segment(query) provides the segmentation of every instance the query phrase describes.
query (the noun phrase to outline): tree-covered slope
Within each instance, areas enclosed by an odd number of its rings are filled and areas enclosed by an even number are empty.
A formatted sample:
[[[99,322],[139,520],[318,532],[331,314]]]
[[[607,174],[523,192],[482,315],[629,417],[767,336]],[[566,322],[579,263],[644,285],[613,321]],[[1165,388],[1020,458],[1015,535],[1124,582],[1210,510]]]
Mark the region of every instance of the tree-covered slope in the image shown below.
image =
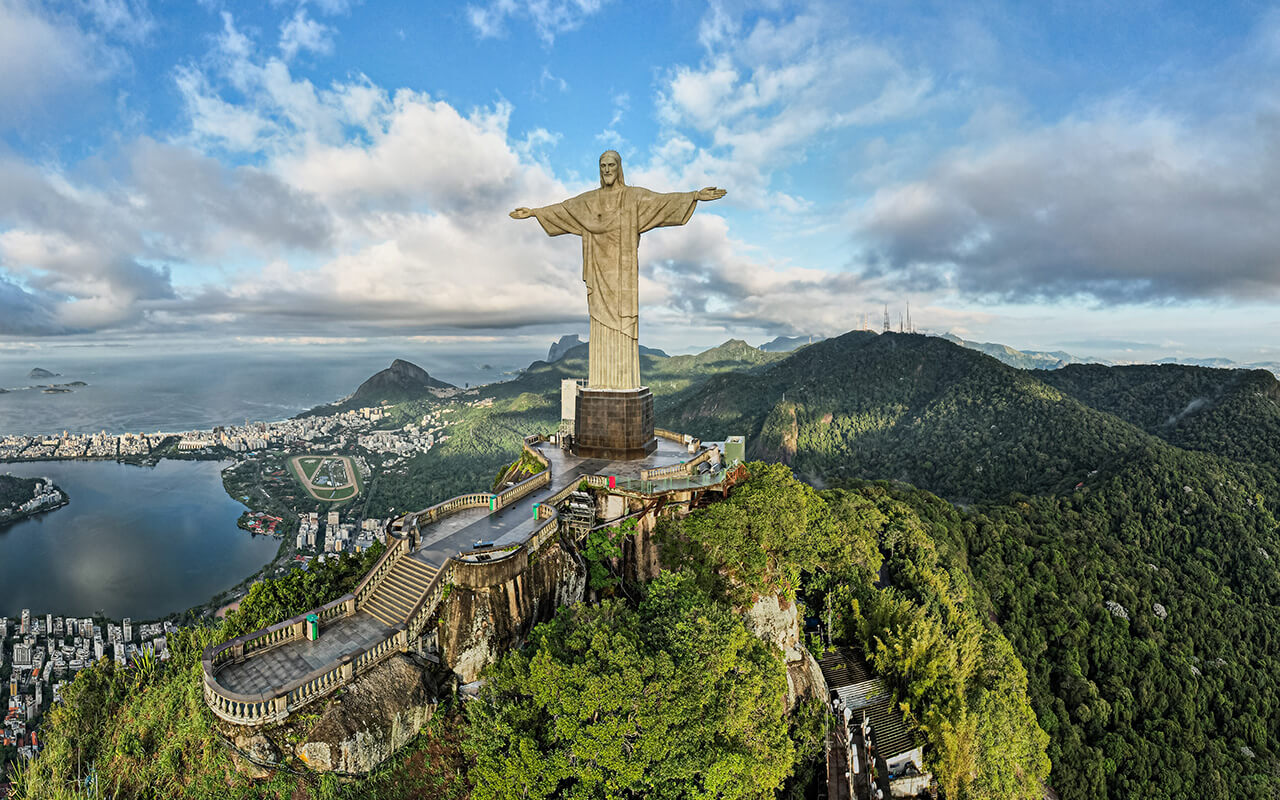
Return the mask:
[[[1131,425],[1089,407],[1023,371],[932,336],[853,332],[805,348],[787,359],[749,374],[726,374],[711,379],[659,416],[659,424],[714,439],[738,433],[747,435],[750,455],[791,464],[801,474],[829,480],[838,478],[895,479],[922,486],[956,501],[1006,497],[1011,491],[1032,492],[1067,490],[1096,470],[1112,472],[1154,439]]]
[[[0,474],[0,510],[16,505],[31,499],[39,479],[28,478],[4,474]]]
[[[752,452],[788,461],[816,481],[883,477],[900,479],[974,505],[933,531],[961,549],[1029,675],[1029,689],[1040,723],[1051,736],[1052,786],[1065,798],[1128,798],[1273,797],[1280,791],[1280,527],[1271,509],[1277,508],[1275,380],[1266,373],[1158,367],[1140,368],[1071,367],[1050,373],[1025,373],[931,339],[853,334],[809,348],[752,376],[724,375],[706,384],[678,408],[675,427],[712,437],[740,431],[756,437]]]
[[[994,603],[1001,625],[1026,665],[1039,721],[1052,738],[1053,784],[1064,798],[1271,798],[1280,793],[1280,564],[1280,535],[1272,509],[1280,496],[1273,474],[1224,459],[1167,447],[1151,451],[1120,474],[1078,492],[971,509],[964,532],[972,568]]]
[[[796,480],[784,465],[751,464],[749,481],[734,488],[729,497],[681,520],[667,520],[659,530],[664,562],[678,564],[711,592],[746,606],[762,595],[796,595],[831,624],[832,642],[860,650],[893,690],[906,719],[926,744],[926,761],[947,797],[975,800],[1040,799],[1049,765],[1045,752],[1047,737],[1037,724],[1027,694],[1027,673],[994,620],[990,604],[966,565],[962,540],[951,534],[959,515],[942,501],[925,493],[895,494],[885,486],[866,484],[817,492]]]
[[[1035,372],[1035,377],[1094,408],[1105,411],[1179,447],[1208,452],[1280,468],[1280,382],[1267,370],[1222,369],[1166,364],[1111,367],[1072,365],[1060,370]]]

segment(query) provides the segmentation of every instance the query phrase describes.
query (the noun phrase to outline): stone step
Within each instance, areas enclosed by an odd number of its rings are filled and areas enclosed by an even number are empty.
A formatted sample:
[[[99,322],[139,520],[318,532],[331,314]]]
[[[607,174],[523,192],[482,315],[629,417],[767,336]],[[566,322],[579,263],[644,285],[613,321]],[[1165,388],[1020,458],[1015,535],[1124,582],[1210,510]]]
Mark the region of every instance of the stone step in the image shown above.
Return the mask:
[[[396,565],[396,569],[402,568],[406,571],[425,576],[429,580],[438,572],[437,568],[410,557],[401,559]]]
[[[379,587],[375,595],[389,595],[398,597],[414,605],[421,597],[424,591],[414,588],[408,588],[401,586],[393,585],[388,581],[384,581]]]
[[[383,597],[375,599],[376,604],[383,613],[394,617],[397,622],[402,621],[406,618],[411,608],[411,606],[395,598]]]
[[[374,600],[370,600],[361,609],[367,612],[376,619],[387,625],[395,625],[402,621],[394,618],[394,613],[384,610],[376,604]]]
[[[405,597],[390,593],[377,592],[369,602],[377,602],[383,607],[394,610],[399,614],[406,615],[412,608],[416,601]]]
[[[379,591],[385,586],[391,586],[408,593],[420,595],[425,590],[429,583],[416,576],[396,573],[394,572],[387,576],[379,587]]]

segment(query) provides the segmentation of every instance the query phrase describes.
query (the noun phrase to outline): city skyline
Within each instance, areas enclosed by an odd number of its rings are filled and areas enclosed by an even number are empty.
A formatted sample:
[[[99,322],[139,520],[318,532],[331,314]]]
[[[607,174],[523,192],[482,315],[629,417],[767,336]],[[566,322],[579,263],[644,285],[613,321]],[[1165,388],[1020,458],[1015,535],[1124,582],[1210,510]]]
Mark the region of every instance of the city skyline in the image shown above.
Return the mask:
[[[1222,356],[1243,362],[1280,360],[1280,207],[1269,188],[1280,173],[1280,93],[1264,79],[1280,61],[1280,16],[1274,10],[1167,3],[1118,8],[1102,3],[1041,11],[1006,3],[952,7],[769,3],[649,4],[642,9],[602,0],[486,2],[432,9],[326,1],[243,5],[210,1],[178,9],[122,0],[54,5],[0,1],[0,106],[0,351],[111,341],[153,347],[225,341],[260,343],[544,341],[587,328],[577,247],[505,219],[515,204],[545,204],[594,186],[596,157],[606,147],[621,151],[627,181],[665,192],[723,185],[730,196],[694,215],[684,235],[653,234],[641,244],[641,342],[685,353],[736,336],[756,343],[781,335],[834,335],[860,326],[863,312],[911,304],[917,328],[1027,349],[1061,349],[1114,360]]]

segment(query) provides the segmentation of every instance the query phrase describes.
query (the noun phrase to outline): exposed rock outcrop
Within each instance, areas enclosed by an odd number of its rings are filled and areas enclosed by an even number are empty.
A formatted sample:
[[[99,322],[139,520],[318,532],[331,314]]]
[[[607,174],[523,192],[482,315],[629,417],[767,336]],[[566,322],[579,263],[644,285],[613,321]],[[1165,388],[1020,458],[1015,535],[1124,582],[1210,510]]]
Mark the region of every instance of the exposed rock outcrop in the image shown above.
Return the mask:
[[[553,342],[549,349],[546,361],[549,363],[553,363],[561,359],[573,348],[586,343],[576,334],[569,334],[562,336],[557,342]]]
[[[438,688],[429,670],[409,655],[395,654],[356,680],[351,686],[322,708],[319,718],[302,733],[301,742],[293,747],[294,754],[313,770],[349,773],[367,773],[416,736],[435,713]]]
[[[551,618],[559,606],[581,602],[586,584],[586,568],[575,554],[558,541],[543,547],[522,570],[523,562],[512,563],[510,574],[501,574],[501,562],[486,566],[493,581],[479,585],[468,585],[469,581],[460,580],[452,587],[439,612],[439,639],[446,665],[465,683],[476,680],[482,668],[513,648],[520,647],[535,623]]]
[[[798,606],[793,602],[788,602],[777,596],[765,596],[758,599],[755,603],[744,615],[744,622],[747,628],[759,638],[784,652],[791,650],[799,643],[800,634]]]

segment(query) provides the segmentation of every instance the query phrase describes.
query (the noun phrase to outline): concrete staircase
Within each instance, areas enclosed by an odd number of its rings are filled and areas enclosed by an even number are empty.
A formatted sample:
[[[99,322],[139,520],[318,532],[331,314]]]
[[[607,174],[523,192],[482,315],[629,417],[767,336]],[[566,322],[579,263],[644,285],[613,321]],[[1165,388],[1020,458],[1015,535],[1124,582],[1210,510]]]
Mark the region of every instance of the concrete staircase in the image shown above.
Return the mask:
[[[437,573],[437,569],[410,556],[405,556],[399,560],[361,609],[385,624],[392,625],[406,622],[409,614],[426,592],[428,586]]]

